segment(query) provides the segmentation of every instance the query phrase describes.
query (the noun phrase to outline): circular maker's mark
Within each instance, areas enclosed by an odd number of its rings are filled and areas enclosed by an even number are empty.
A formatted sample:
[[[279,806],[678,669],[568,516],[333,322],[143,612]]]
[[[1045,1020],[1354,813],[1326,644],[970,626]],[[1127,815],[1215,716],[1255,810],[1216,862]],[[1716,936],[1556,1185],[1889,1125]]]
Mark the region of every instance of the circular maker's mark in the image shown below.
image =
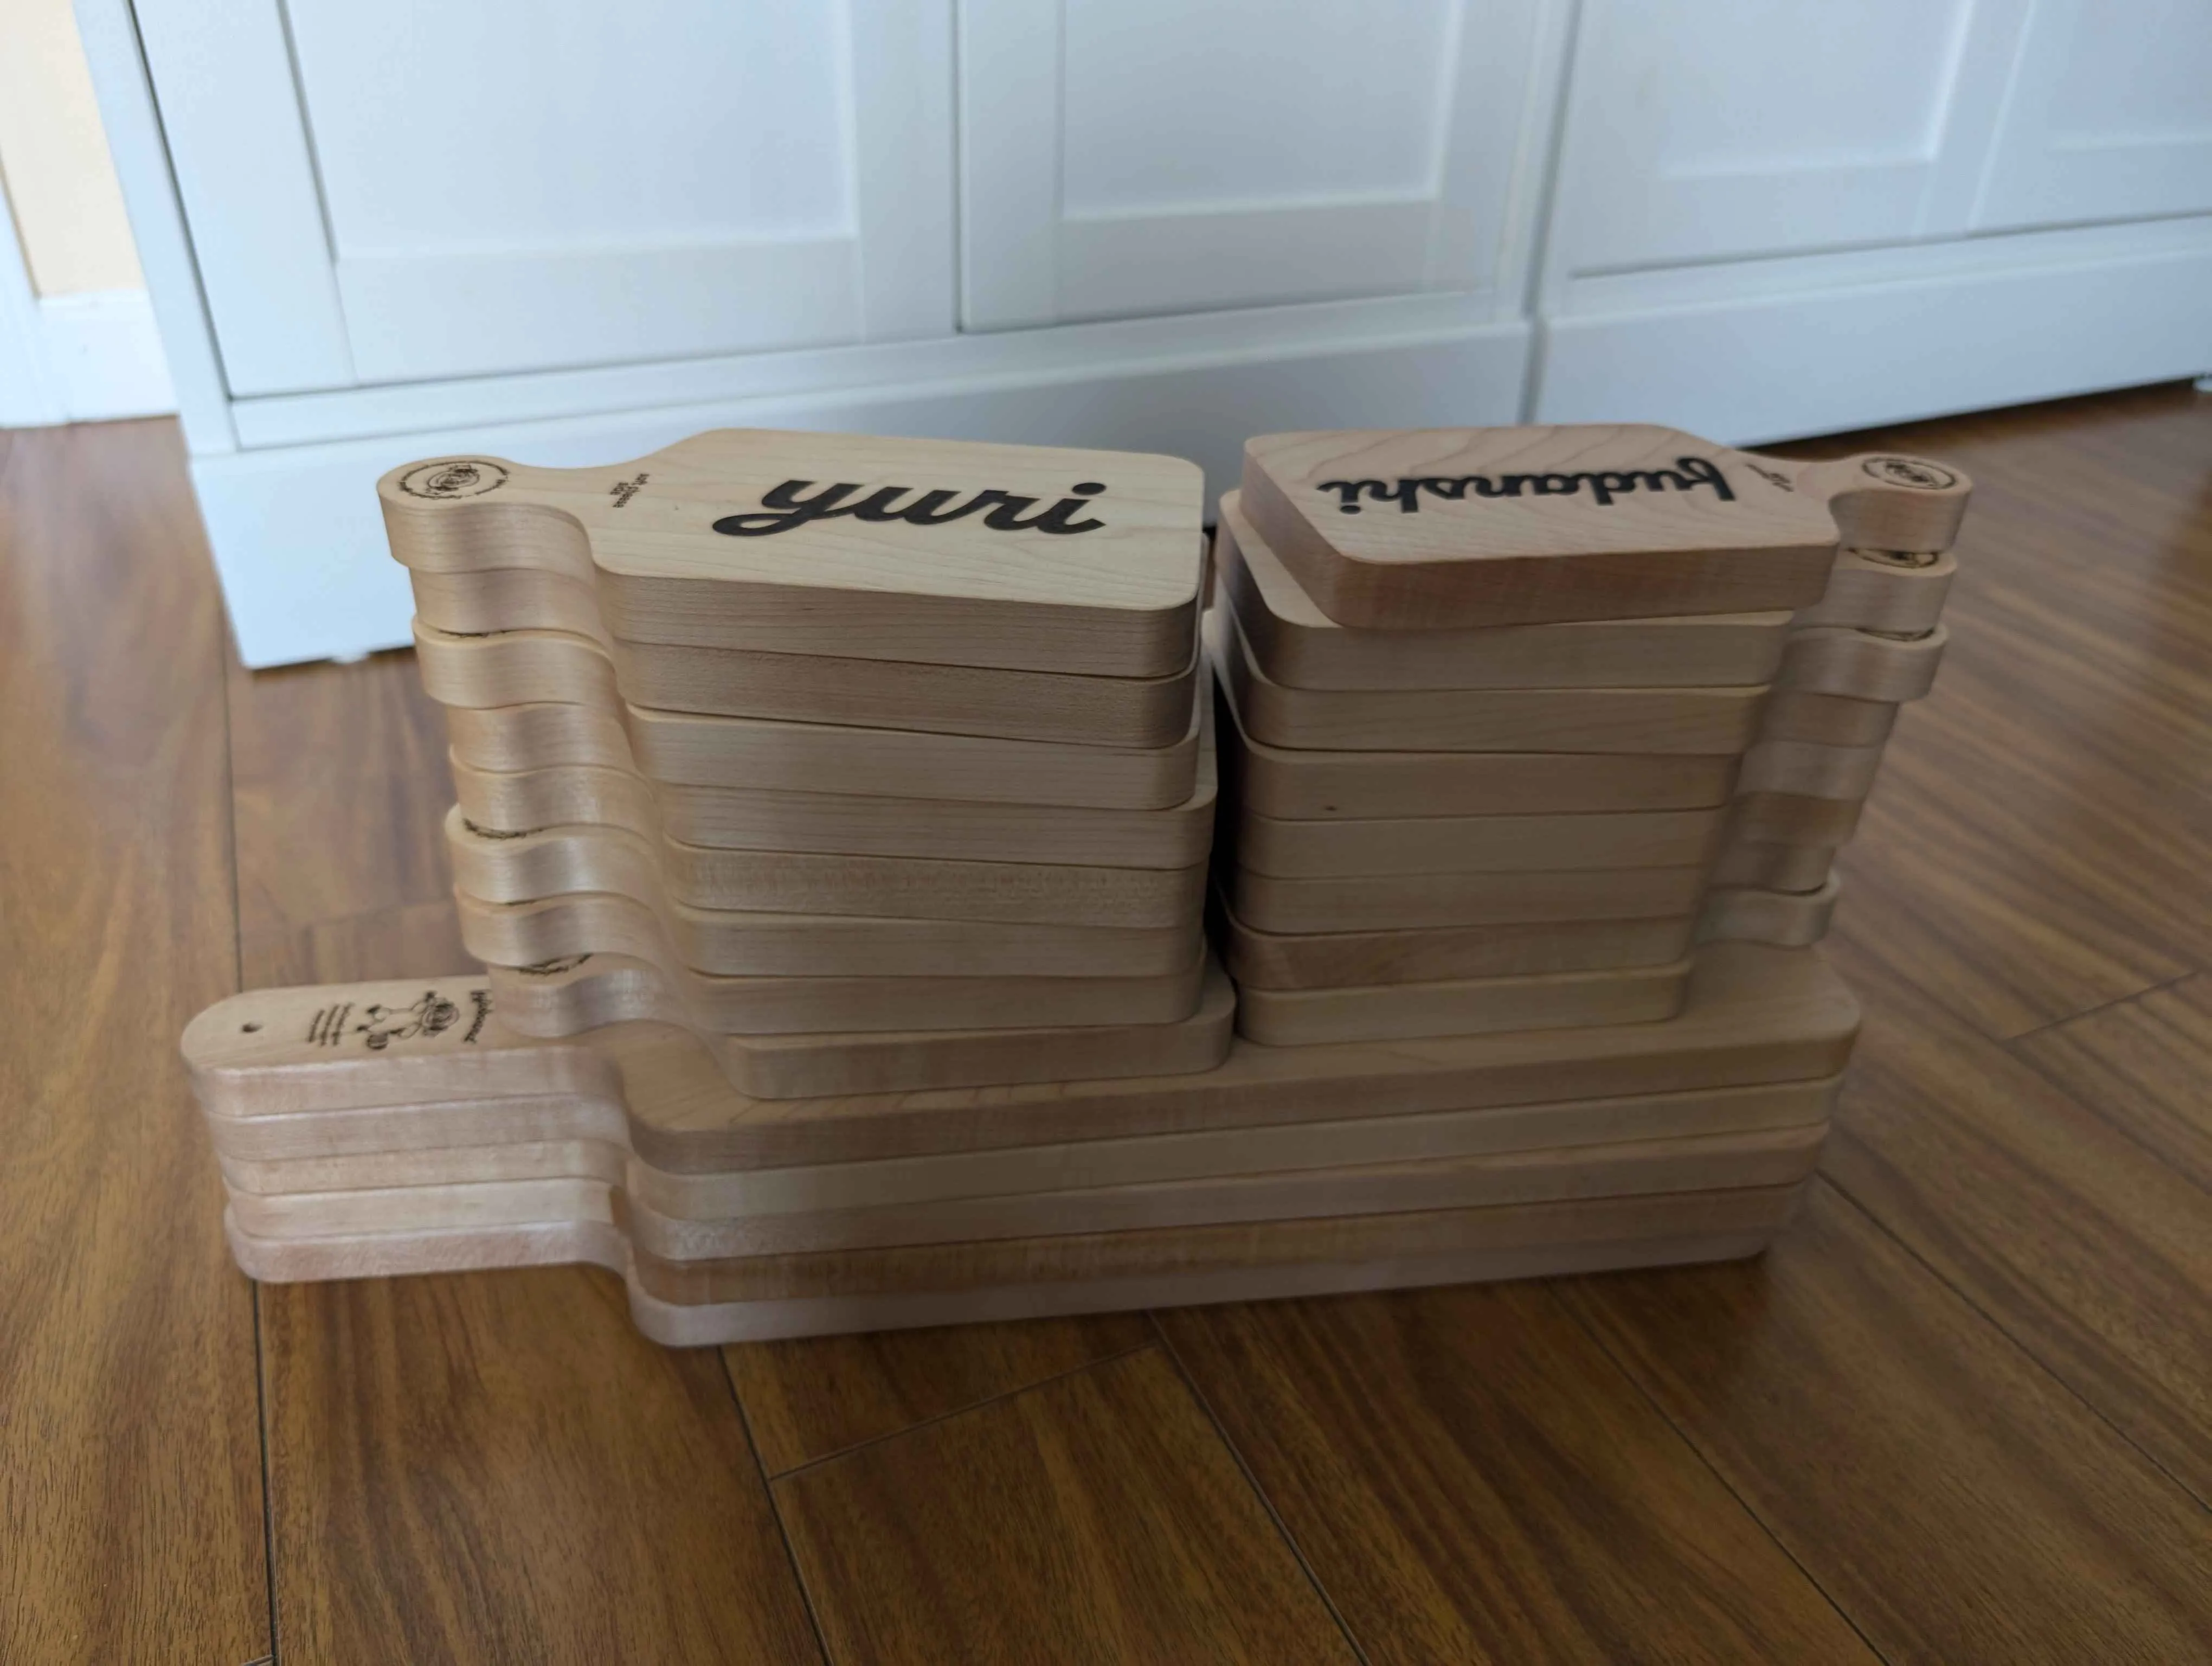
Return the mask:
[[[1957,485],[1959,477],[1954,471],[1923,459],[1893,455],[1869,457],[1863,465],[1863,471],[1874,478],[1892,485],[1911,489],[1942,490]]]
[[[500,488],[508,478],[508,470],[498,464],[485,459],[459,459],[422,465],[404,475],[398,483],[403,491],[417,497],[434,500],[452,500],[479,496]]]

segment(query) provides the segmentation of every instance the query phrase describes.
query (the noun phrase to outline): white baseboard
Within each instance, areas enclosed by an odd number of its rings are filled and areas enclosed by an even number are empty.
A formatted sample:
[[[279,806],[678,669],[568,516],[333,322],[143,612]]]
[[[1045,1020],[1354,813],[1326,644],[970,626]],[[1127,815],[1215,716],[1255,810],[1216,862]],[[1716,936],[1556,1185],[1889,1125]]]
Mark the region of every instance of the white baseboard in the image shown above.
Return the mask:
[[[250,667],[359,654],[408,642],[412,599],[404,574],[389,557],[373,484],[390,467],[422,455],[477,453],[553,467],[624,461],[709,427],[763,426],[1159,452],[1189,458],[1207,470],[1209,498],[1236,485],[1244,439],[1255,433],[1316,428],[1504,424],[1518,420],[1532,331],[1520,321],[1443,332],[1429,339],[1299,352],[1229,363],[1209,361],[1116,370],[1109,360],[1019,380],[922,380],[866,389],[674,406],[542,423],[398,433],[373,439],[263,448],[196,457],[191,467],[240,654]]]
[[[37,298],[21,294],[0,325],[0,426],[38,426],[170,414],[178,408],[149,296],[144,290],[118,290]]]
[[[1777,275],[1770,290],[1757,264],[1606,280],[1595,301],[1546,322],[1534,422],[1653,421],[1739,446],[1831,433],[2204,374],[2212,361],[2212,224],[2172,222],[2121,231],[2048,234],[1885,252],[1881,273],[1864,271],[1871,257],[1836,260],[1825,283],[1814,262]]]

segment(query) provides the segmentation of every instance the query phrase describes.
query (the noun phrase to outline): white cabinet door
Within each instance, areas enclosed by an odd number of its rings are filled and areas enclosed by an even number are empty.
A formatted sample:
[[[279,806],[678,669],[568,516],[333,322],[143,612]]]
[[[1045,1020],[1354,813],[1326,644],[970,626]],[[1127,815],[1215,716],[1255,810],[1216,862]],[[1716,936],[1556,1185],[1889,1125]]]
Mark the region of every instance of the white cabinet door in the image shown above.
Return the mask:
[[[1593,273],[1902,241],[1964,231],[2028,0],[1589,0],[1581,21],[1554,224],[1554,271]]]
[[[1534,126],[1532,70],[1547,0],[1362,0],[1362,3],[1281,5],[1279,0],[961,0],[959,45],[963,323],[984,330],[1294,301],[1487,288],[1495,283],[1508,197]]]
[[[640,0],[620,8],[562,0],[136,0],[143,40],[229,387],[251,394],[946,333],[953,328],[951,0]]]
[[[2212,4],[2196,0],[2036,0],[1975,223],[1976,229],[2006,229],[2212,211]]]

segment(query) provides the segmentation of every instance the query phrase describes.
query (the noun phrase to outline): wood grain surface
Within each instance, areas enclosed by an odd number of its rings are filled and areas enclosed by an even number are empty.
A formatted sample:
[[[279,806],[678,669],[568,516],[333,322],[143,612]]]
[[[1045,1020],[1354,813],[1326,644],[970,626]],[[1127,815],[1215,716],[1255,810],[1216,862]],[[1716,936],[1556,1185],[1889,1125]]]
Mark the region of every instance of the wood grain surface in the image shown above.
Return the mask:
[[[978,1659],[1081,1630],[1164,1656],[1297,1657],[1298,1640],[1239,1629],[1255,1604],[1371,1661],[1855,1657],[1978,1663],[2194,1659],[2211,1624],[2193,1354],[2203,1202],[2212,756],[2212,412],[2185,386],[1796,446],[1802,457],[1923,453],[1957,463],[1978,484],[1950,585],[1946,663],[1932,696],[1902,711],[1856,839],[1844,851],[1838,935],[1875,1013],[1829,1158],[1838,1177],[1759,1262],[1555,1284],[1187,1310],[1167,1322],[1198,1409],[1114,1389],[1115,1411],[1039,1414],[1103,1432],[1049,1443],[1000,1408],[1144,1345],[1126,1319],[913,1329],[851,1353],[757,1343],[707,1355],[641,1342],[615,1277],[585,1268],[262,1290],[259,1395],[250,1287],[223,1269],[208,1140],[173,1072],[174,1025],[240,974],[251,984],[402,978],[463,964],[441,854],[445,732],[406,655],[220,681],[218,611],[173,429],[125,424],[0,436],[0,618],[11,742],[0,749],[0,911],[21,945],[5,1079],[34,1116],[6,1183],[6,1409],[37,1430],[0,1454],[15,1535],[0,1557],[0,1656],[28,1660],[816,1659],[807,1615],[841,1614],[837,1657]],[[1071,1142],[1128,1133],[1085,1106],[1041,1109],[1012,1091],[792,1124],[775,1106],[671,1096],[663,1152],[800,1163],[1014,1147],[1042,1115]],[[793,1482],[866,1458],[880,1464],[819,1517],[897,1536],[890,1558],[793,1560],[778,1542]],[[1212,1300],[1359,1287],[1346,1268],[1311,1268],[1303,1286],[1204,1274],[1097,1298]],[[1547,1263],[1479,1251],[1390,1268],[1402,1280],[1571,1269],[1572,1245]],[[531,740],[628,745],[618,722],[538,708]],[[1729,796],[1732,763],[1693,801],[1516,803],[1520,813],[1702,807]],[[981,1436],[905,1466],[906,1449],[980,1411]],[[1233,1470],[1246,1504],[1160,1503]],[[1129,1532],[1155,1503],[1178,1523],[1156,1555]],[[1198,1415],[1217,1448],[1144,1446]],[[1322,1604],[1273,1608],[1285,1565]],[[1025,1476],[1014,1519],[981,1474]],[[910,1299],[881,1322],[927,1325],[933,1310]]]

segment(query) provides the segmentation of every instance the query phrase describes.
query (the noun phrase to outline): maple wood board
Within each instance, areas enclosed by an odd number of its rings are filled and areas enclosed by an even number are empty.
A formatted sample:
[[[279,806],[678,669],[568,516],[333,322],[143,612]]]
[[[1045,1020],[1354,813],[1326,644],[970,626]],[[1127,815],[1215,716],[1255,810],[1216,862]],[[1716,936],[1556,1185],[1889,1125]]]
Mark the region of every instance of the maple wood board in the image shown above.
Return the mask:
[[[1685,1001],[1692,963],[1686,958],[1661,965],[1419,982],[1285,990],[1249,988],[1241,994],[1237,1022],[1240,1034],[1263,1045],[1288,1047],[1497,1033],[1501,1031],[1646,1023],[1673,1017]]]
[[[1724,804],[1732,794],[1739,769],[1740,755],[1682,756],[1557,753],[1306,751],[1274,746],[1255,740],[1244,727],[1233,690],[1217,679],[1217,714],[1224,791],[1245,810],[1293,820],[1565,813],[1694,809]]]
[[[1896,721],[1897,702],[1779,689],[1770,696],[1759,727],[1759,741],[1790,741],[1850,748],[1879,747],[1887,742]]]
[[[1216,910],[1218,937],[1227,969],[1244,991],[1325,988],[1367,984],[1385,985],[1662,964],[1686,955],[1698,922],[1694,916],[1618,921],[1561,921],[1316,933],[1277,933],[1256,930],[1244,922],[1224,903]]]
[[[285,1117],[309,1112],[515,1099],[585,1099],[626,1108],[630,1146],[654,1167],[684,1172],[843,1162],[1085,1140],[1693,1091],[1829,1078],[1844,1067],[1859,1022],[1858,1006],[1816,951],[1729,942],[1699,948],[1683,1011],[1663,1023],[1370,1045],[1276,1049],[1239,1041],[1195,1073],[1131,1079],[1061,1079],[1034,1085],[766,1098],[734,1085],[708,1044],[687,1031],[654,1023],[614,1025],[580,1043],[531,1040],[495,1018],[485,976],[256,991],[217,1002],[187,1026],[182,1049],[202,1104],[232,1118]],[[1232,1000],[1224,977],[1206,997],[1225,1040]]]
[[[1711,882],[1715,888],[1738,887],[1801,894],[1820,891],[1831,878],[1835,847],[1733,840],[1724,846],[1711,871]]]
[[[249,1276],[270,1282],[410,1274],[580,1262],[599,1265],[626,1277],[633,1318],[647,1338],[670,1346],[700,1346],[1458,1283],[1741,1259],[1761,1253],[1793,1211],[1792,1195],[1735,1194],[1715,1201],[1716,1231],[1670,1237],[1613,1237],[1589,1243],[1396,1255],[1377,1252],[1353,1262],[1273,1263],[1260,1267],[991,1286],[951,1292],[675,1304],[647,1293],[632,1275],[627,1243],[611,1225],[577,1222],[437,1234],[369,1235],[300,1243],[258,1240],[226,1221],[233,1256]],[[1761,1213],[1773,1219],[1735,1225]]]
[[[929,977],[954,971],[963,976],[1132,976],[1162,975],[1188,967],[1197,955],[1200,930],[1196,919],[1167,927],[1114,927],[704,910],[671,902],[654,908],[630,897],[587,892],[514,903],[489,903],[463,891],[457,892],[461,940],[471,954],[487,964],[523,968],[598,952],[674,964],[727,976],[842,977]]]
[[[1351,629],[1340,625],[1317,607],[1242,514],[1239,493],[1223,497],[1214,547],[1218,600],[1232,612],[1262,675],[1282,687],[1305,690],[1419,690],[1754,685],[1772,680],[1793,617],[1786,611],[1483,628]]]
[[[656,783],[882,797],[1150,810],[1184,804],[1198,790],[1204,678],[1185,729],[1174,745],[1158,748],[1110,748],[659,712],[608,700],[592,705],[547,700],[493,708],[447,708],[447,718],[453,757],[483,771],[517,772],[560,765],[589,765],[635,770]]]
[[[1711,892],[1698,925],[1698,942],[1733,939],[1796,947],[1817,942],[1827,933],[1839,891],[1839,880],[1832,873],[1816,891],[1796,893],[1748,887],[1721,887]]]
[[[591,1179],[621,1186],[632,1203],[672,1218],[707,1222],[1110,1188],[1242,1175],[1273,1175],[1520,1152],[1802,1129],[1828,1118],[1844,1079],[1662,1094],[1095,1140],[882,1160],[682,1175],[656,1168],[634,1155],[619,1117],[611,1134],[579,1116],[573,1139],[510,1139],[490,1144],[416,1144],[434,1129],[408,1125],[399,1109],[297,1113],[281,1118],[207,1117],[226,1183],[234,1193],[337,1192],[500,1180]],[[314,1118],[331,1137],[329,1150],[269,1158],[246,1155],[271,1122],[294,1123]],[[397,1124],[405,1145],[364,1146],[381,1121]],[[477,1128],[463,1112],[503,1101],[432,1108]]]
[[[1733,803],[1729,818],[1728,842],[1770,842],[1837,846],[1847,841],[1856,830],[1863,806],[1863,800],[1826,798],[1803,794],[1769,793],[1743,793]]]
[[[1291,690],[1268,681],[1255,664],[1234,618],[1214,609],[1205,620],[1208,650],[1236,704],[1246,733],[1268,745],[1293,750],[1568,752],[1714,755],[1741,752],[1757,734],[1768,691],[1764,684],[1737,688],[1610,688],[1346,690]]]
[[[1327,617],[1364,629],[1473,626],[1801,609],[1820,601],[1838,541],[1863,548],[1948,548],[1970,488],[1956,472],[1917,459],[1872,456],[1820,465],[1778,464],[1644,424],[1476,429],[1341,431],[1263,435],[1247,441],[1241,484],[1241,511]]]
[[[1231,865],[1224,886],[1231,909],[1247,923],[1262,931],[1293,933],[1376,931],[1484,925],[1671,918],[1693,914],[1703,902],[1706,870],[1702,866],[1564,871],[1425,874],[1385,873],[1314,879],[1282,879]]]
[[[1202,475],[1184,459],[1130,453],[761,430],[714,430],[626,465],[559,471],[477,457],[429,459],[393,470],[378,486],[394,556],[417,573],[537,568],[591,585],[611,637],[644,642],[1134,678],[1172,677],[1186,666],[1201,582]]]
[[[667,963],[601,952],[539,966],[487,969],[504,1021],[529,1034],[563,1037],[614,1023],[641,1019],[686,1025],[708,1035],[774,1039],[834,1033],[844,1043],[859,1032],[1064,1031],[1071,1028],[1172,1026],[1190,1018],[1200,1005],[1206,966],[1200,933],[1191,932],[1185,964],[1166,973],[1121,976],[715,976]]]
[[[520,834],[489,834],[470,826],[456,806],[444,827],[457,885],[484,901],[507,903],[586,892],[612,892],[657,907],[663,897],[697,908],[779,914],[816,914],[1138,927],[1176,927],[1200,916],[1206,868],[1156,869],[714,849],[643,837],[609,825],[579,824]]]
[[[1788,1184],[1805,1178],[1817,1161],[1827,1125],[1817,1122],[1798,1128],[1274,1173],[1244,1174],[895,1204],[706,1218],[665,1215],[602,1178],[568,1177],[278,1194],[231,1191],[228,1209],[240,1227],[258,1237],[297,1240],[373,1232],[425,1231],[569,1219],[611,1220],[643,1254],[673,1262],[967,1243],[1258,1221],[1273,1221]]]
[[[450,761],[458,800],[465,820],[489,831],[520,833],[570,824],[595,823],[708,848],[1094,866],[1180,868],[1204,860],[1210,847],[1218,778],[1207,702],[1194,791],[1182,803],[1158,810],[1133,810],[650,784],[627,766],[559,763],[514,772],[482,769],[454,753]]]
[[[1713,854],[1728,827],[1745,817],[1741,802],[1735,806],[1690,811],[1604,812],[1551,816],[1431,817],[1382,819],[1285,820],[1247,810],[1236,817],[1230,842],[1237,863],[1255,873],[1292,879],[1383,874],[1487,873],[1621,867],[1675,867],[1701,865]]]
[[[1838,696],[1861,700],[1899,702],[1919,699],[1931,688],[1948,642],[1948,632],[1941,625],[1911,637],[1838,627],[1800,627],[1791,631],[1774,686],[1778,690]]]
[[[1838,746],[1801,741],[1762,739],[1745,755],[1737,780],[1738,792],[1784,793],[1837,800],[1863,800],[1872,787],[1883,755],[1883,745]]]

